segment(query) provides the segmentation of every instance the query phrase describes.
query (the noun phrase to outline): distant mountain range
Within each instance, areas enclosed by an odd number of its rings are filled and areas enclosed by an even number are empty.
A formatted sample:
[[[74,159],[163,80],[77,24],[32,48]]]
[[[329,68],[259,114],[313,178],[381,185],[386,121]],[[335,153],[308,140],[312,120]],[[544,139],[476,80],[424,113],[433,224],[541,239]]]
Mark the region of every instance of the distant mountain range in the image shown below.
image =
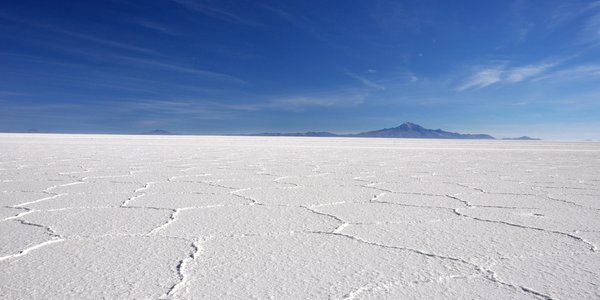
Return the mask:
[[[437,139],[497,139],[489,134],[464,134],[446,131],[439,129],[427,129],[419,125],[410,122],[406,122],[396,127],[358,133],[356,134],[336,134],[328,132],[317,132],[295,133],[268,133],[250,134],[250,136],[290,136],[325,137],[357,137],[380,138],[414,138]],[[514,138],[517,139],[522,140],[529,139],[534,139],[527,137]]]
[[[445,131],[440,129],[427,129],[414,123],[406,122],[397,127],[359,133],[352,136],[361,137],[397,138],[418,138],[441,139],[495,139],[493,136],[485,134],[463,134]]]
[[[416,124],[409,122],[405,122],[399,126],[391,128],[386,128],[378,130],[362,132],[354,134],[337,134],[329,132],[316,132],[292,133],[266,133],[244,134],[227,134],[235,136],[271,136],[294,137],[351,137],[374,138],[410,138],[433,139],[483,139],[492,140],[497,138],[487,134],[465,134],[445,131],[440,129],[428,129]],[[156,129],[148,132],[135,133],[141,135],[177,135],[179,134],[160,129]],[[541,139],[525,136],[514,138],[504,138],[501,140],[539,140]],[[36,129],[31,129],[26,132],[35,133],[42,132]]]

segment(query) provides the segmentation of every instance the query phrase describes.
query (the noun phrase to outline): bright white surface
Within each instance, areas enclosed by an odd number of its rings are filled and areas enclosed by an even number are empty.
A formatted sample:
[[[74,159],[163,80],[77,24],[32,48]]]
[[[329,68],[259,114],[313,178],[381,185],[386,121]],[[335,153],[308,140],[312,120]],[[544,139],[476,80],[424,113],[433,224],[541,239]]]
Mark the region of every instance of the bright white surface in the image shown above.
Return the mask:
[[[1,134],[0,139],[0,299],[80,299],[99,298],[190,299],[195,298],[356,299],[599,299],[600,295],[600,149],[599,143],[382,139],[154,136],[67,135]]]

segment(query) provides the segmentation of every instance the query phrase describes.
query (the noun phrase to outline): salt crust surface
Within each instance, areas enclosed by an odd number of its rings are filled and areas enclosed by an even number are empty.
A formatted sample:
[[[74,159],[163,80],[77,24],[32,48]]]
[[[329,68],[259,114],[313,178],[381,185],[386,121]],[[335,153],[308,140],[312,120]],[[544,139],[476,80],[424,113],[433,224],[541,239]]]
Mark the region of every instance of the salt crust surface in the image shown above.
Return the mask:
[[[582,142],[311,138],[0,134],[0,299],[198,299],[241,298],[312,299],[599,299],[600,291],[600,143]]]

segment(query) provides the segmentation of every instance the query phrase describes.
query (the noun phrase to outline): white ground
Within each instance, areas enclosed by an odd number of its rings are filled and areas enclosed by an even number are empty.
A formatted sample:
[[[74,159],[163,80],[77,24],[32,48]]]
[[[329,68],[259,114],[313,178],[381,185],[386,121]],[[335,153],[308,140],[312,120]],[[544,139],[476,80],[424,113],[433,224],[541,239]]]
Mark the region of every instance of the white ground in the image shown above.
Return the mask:
[[[0,299],[181,298],[370,299],[600,299],[600,143],[379,139],[146,136],[34,135],[1,134],[0,145]]]

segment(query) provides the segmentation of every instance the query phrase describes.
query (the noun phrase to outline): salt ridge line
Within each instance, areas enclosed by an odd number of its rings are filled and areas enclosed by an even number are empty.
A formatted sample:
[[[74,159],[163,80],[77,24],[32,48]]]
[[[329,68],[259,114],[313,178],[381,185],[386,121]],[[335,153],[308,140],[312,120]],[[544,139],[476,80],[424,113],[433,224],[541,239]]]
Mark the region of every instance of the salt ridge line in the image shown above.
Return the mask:
[[[506,221],[502,221],[492,220],[475,217],[470,216],[466,214],[460,213],[458,210],[460,209],[454,209],[454,211],[457,215],[465,217],[470,219],[479,221],[484,222],[502,224],[510,226],[539,231],[542,231],[550,233],[562,235],[586,244],[589,248],[591,252],[598,252],[597,247],[593,244],[582,238],[573,234],[552,230],[536,227],[517,224],[511,223]]]
[[[121,207],[127,207],[129,202],[134,200],[140,197],[142,197],[147,193],[142,193],[140,194],[141,191],[144,191],[148,189],[151,185],[152,184],[157,183],[155,182],[146,182],[143,187],[136,189],[133,191],[134,195],[126,200],[121,204]]]
[[[26,211],[18,214],[14,216],[8,217],[0,221],[5,221],[18,219],[24,216],[32,213],[36,211],[35,209],[28,208],[25,206],[32,204],[49,200],[55,199],[66,194],[59,194],[50,191],[59,187],[70,186],[85,183],[82,179],[73,182],[57,185],[52,185],[41,192],[52,196],[45,197],[31,201],[25,202],[10,206],[5,206],[8,208],[14,208],[25,209]]]
[[[50,240],[40,243],[22,250],[15,254],[0,257],[0,261],[16,258],[26,255],[31,252],[37,249],[59,242],[67,240],[61,235],[57,233],[53,229],[48,226],[30,222],[22,219],[18,219],[14,221],[27,226],[32,226],[42,228],[45,230],[45,234],[49,235],[51,238]]]
[[[196,241],[191,244],[192,249],[191,254],[187,257],[180,261],[176,268],[180,279],[180,281],[171,287],[161,299],[172,299],[180,289],[184,288],[189,280],[189,276],[184,273],[188,263],[197,259],[200,255],[202,250],[203,250],[202,246],[199,241]]]
[[[351,224],[334,215],[320,212],[308,207],[304,207],[313,213],[329,217],[341,223],[333,232],[322,232],[316,231],[310,232],[316,234],[325,234],[336,235],[346,237],[356,241],[370,245],[384,248],[408,251],[429,257],[431,257],[450,260],[466,264],[485,274],[485,278],[496,283],[508,286],[512,288],[518,289],[535,296],[547,300],[553,300],[550,296],[534,291],[533,289],[522,286],[518,286],[501,281],[497,279],[495,272],[478,265],[462,259],[458,258],[431,253],[416,249],[405,247],[401,247],[382,244],[380,243],[370,242],[359,237],[348,234],[342,232],[345,227],[351,226]]]
[[[492,271],[480,266],[462,259],[453,257],[440,255],[433,253],[425,252],[421,250],[405,247],[401,247],[382,244],[368,241],[352,235],[342,233],[326,232],[311,232],[315,234],[336,235],[341,236],[363,243],[373,246],[384,248],[411,252],[425,256],[444,260],[448,260],[462,263],[468,265],[481,272],[485,274],[484,278],[496,283],[512,287],[516,289],[520,289],[537,297],[547,300],[553,300],[550,296],[546,295],[523,286],[519,286],[504,282],[497,279],[495,272]]]
[[[537,227],[518,224],[513,223],[505,221],[501,221],[485,219],[483,218],[473,217],[467,214],[459,212],[459,207],[452,210],[457,215],[475,220],[484,222],[497,223],[515,227],[517,227],[529,229],[563,235],[587,244],[592,252],[599,252],[596,246],[590,242],[576,235],[559,231],[553,230]],[[460,194],[455,195],[445,195],[450,198],[454,199],[464,204],[468,208],[489,207],[491,206],[486,206],[472,205],[467,201],[459,198]],[[513,209],[513,207],[494,207],[496,208]],[[518,209],[524,209],[519,207]]]
[[[66,241],[66,239],[62,238],[57,238],[59,239],[54,239],[38,244],[22,250],[19,253],[0,257],[0,261],[17,258],[26,255],[35,250],[52,244]]]

